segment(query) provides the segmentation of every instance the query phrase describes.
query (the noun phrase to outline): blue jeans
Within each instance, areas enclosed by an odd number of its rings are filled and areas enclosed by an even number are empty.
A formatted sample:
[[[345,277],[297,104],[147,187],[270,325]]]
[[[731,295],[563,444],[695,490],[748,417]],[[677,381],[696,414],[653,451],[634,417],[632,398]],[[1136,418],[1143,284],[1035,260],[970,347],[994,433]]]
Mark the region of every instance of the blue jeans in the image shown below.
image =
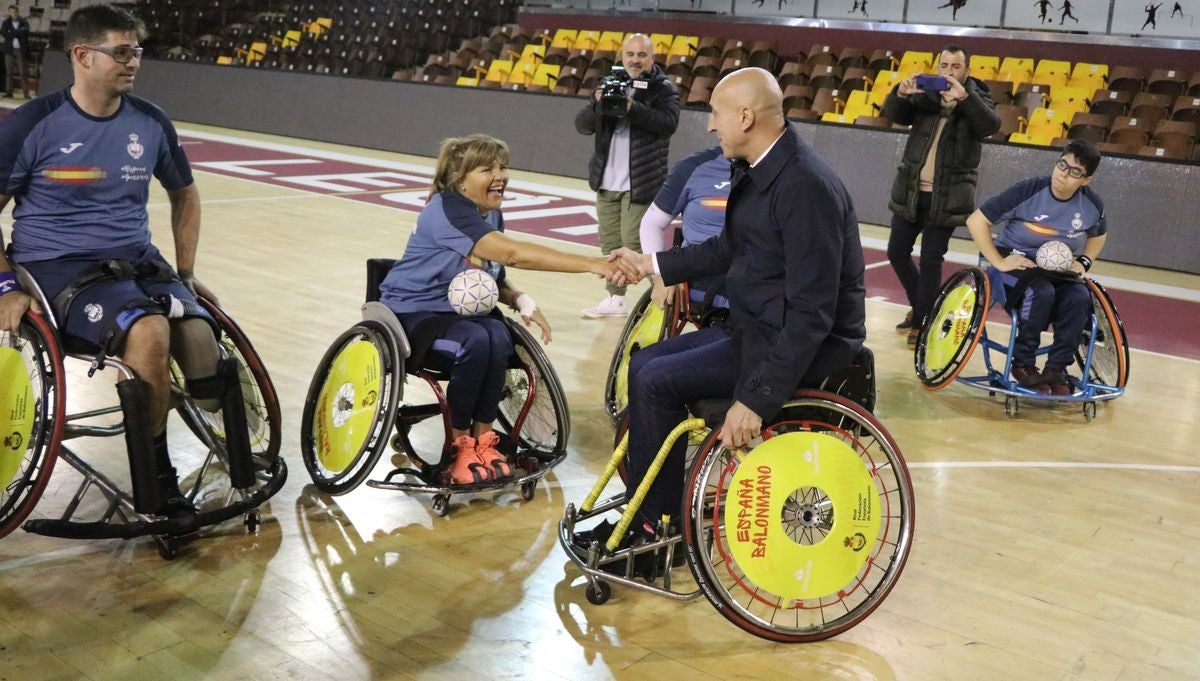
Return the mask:
[[[722,329],[710,327],[661,341],[640,350],[632,356],[629,368],[629,435],[627,499],[632,497],[667,435],[688,416],[687,404],[699,399],[732,397],[736,386],[737,364],[729,335]],[[683,498],[686,435],[676,442],[643,503],[640,514],[643,520],[655,524],[662,515],[678,516]]]

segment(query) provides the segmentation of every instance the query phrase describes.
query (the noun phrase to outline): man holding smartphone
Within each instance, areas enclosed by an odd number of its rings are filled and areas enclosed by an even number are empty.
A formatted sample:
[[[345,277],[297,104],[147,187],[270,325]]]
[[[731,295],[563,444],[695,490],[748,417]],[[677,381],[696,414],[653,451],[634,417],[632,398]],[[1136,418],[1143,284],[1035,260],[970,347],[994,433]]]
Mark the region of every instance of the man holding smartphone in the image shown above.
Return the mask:
[[[974,210],[974,198],[982,140],[996,132],[1001,125],[986,84],[969,76],[969,51],[959,45],[947,45],[939,54],[937,75],[917,74],[902,80],[886,98],[880,114],[899,124],[912,127],[893,186],[889,206],[893,213],[887,256],[906,293],[911,310],[896,329],[907,334],[908,347],[915,347],[916,339],[940,287],[942,264],[954,228],[966,224],[966,219]],[[919,234],[922,240],[919,268],[912,262],[912,250]]]

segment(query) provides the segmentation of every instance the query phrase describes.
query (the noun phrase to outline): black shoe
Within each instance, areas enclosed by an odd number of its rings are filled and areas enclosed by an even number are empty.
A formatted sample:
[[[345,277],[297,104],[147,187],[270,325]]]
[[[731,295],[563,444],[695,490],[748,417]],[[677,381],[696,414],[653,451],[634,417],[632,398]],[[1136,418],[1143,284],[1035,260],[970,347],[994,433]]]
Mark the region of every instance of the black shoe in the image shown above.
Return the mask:
[[[171,518],[177,518],[196,514],[197,510],[195,506],[182,492],[179,487],[175,469],[170,467],[166,472],[160,473],[158,479],[160,493],[163,501],[154,514]]]
[[[604,545],[611,535],[616,525],[608,520],[604,520],[591,529],[578,532],[572,535],[571,544],[580,555],[586,555],[593,543],[599,543],[602,551],[604,550]],[[626,540],[633,533],[633,529],[626,532]],[[625,545],[624,540],[620,544]]]
[[[168,497],[154,514],[173,519],[196,515],[197,511],[196,507],[186,497],[181,494]]]
[[[913,314],[911,309],[906,315],[903,321],[899,323],[895,326],[896,331],[902,333],[914,328],[916,326],[913,321]]]

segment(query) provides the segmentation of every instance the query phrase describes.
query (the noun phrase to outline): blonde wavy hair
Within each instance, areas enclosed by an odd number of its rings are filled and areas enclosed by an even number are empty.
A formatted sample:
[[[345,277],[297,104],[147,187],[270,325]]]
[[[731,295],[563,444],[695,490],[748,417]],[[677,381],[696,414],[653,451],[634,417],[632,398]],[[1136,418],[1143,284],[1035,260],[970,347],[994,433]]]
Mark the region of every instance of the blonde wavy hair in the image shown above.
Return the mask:
[[[434,178],[429,197],[446,190],[458,192],[461,181],[471,170],[483,166],[491,166],[496,163],[507,166],[510,160],[510,151],[505,141],[486,135],[478,133],[458,138],[446,138],[441,144]]]

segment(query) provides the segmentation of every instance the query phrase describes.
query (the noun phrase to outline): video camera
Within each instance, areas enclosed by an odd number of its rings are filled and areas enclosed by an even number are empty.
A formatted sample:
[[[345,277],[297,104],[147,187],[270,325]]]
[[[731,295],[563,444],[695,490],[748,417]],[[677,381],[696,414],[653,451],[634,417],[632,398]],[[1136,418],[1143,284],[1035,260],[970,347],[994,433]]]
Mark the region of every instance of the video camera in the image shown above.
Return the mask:
[[[614,64],[611,72],[600,79],[597,88],[601,94],[599,101],[601,115],[619,118],[624,117],[628,110],[626,87],[633,79],[621,64]]]

